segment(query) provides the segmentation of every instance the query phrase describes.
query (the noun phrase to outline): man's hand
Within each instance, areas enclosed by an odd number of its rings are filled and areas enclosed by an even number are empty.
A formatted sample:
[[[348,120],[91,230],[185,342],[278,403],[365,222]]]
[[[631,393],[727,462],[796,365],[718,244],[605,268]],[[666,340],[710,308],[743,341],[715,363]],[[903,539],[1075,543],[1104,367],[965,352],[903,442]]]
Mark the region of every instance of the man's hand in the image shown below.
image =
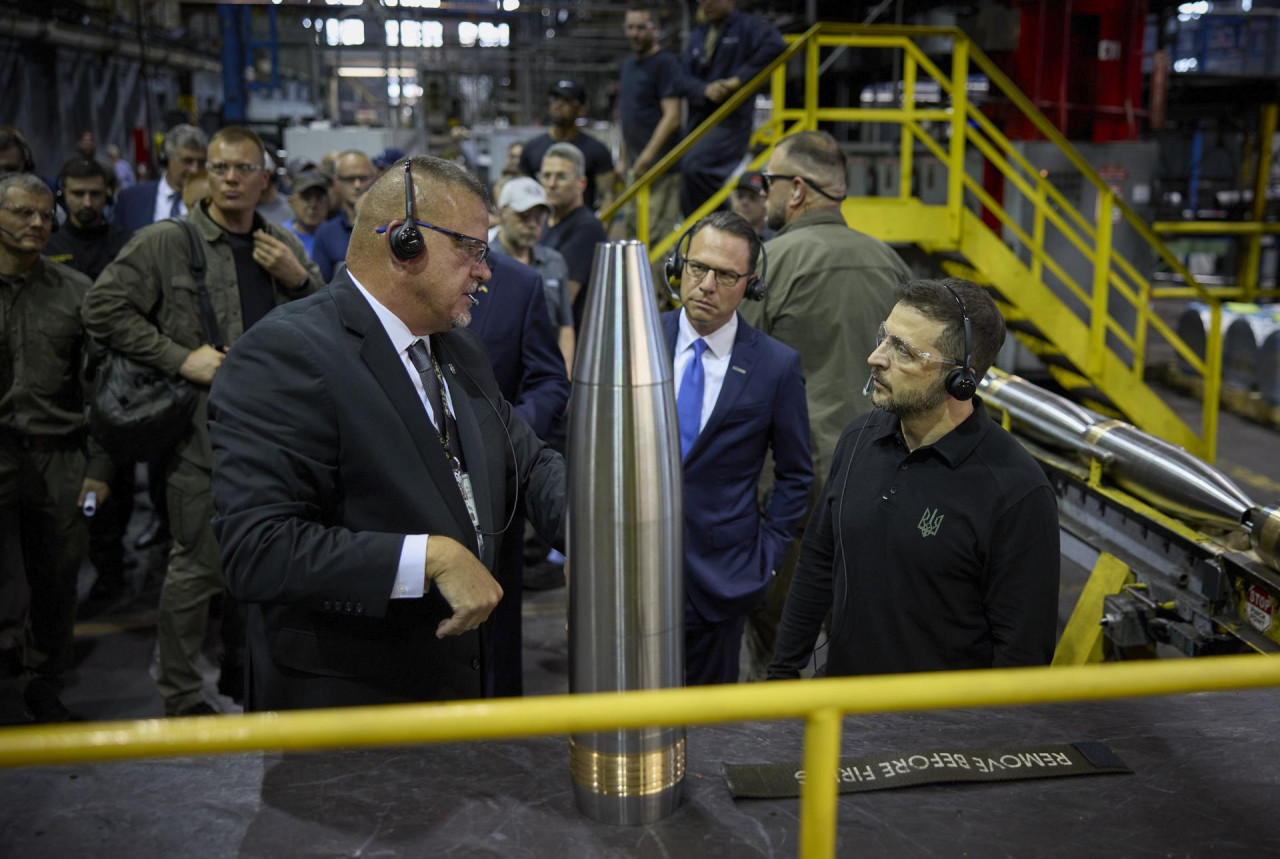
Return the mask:
[[[632,169],[634,180],[643,176],[652,167],[653,161],[642,153],[634,163]]]
[[[487,618],[503,596],[502,588],[475,556],[461,544],[451,538],[432,534],[429,538],[425,571],[426,581],[433,581],[454,612],[451,617],[440,622],[436,631],[437,638],[460,634],[475,629]]]
[[[80,509],[84,507],[86,497],[89,492],[94,492],[96,496],[97,505],[100,506],[105,503],[110,494],[110,488],[107,483],[94,479],[86,477],[83,481],[77,504]]]
[[[304,266],[300,263],[286,244],[260,229],[253,233],[254,245],[253,258],[256,263],[288,288],[294,288],[309,274]]]
[[[205,386],[209,386],[225,358],[225,351],[219,350],[206,343],[190,353],[179,368],[179,374],[184,378],[193,383]]]
[[[727,98],[741,86],[741,81],[736,77],[721,79],[708,84],[704,91],[705,97],[710,101],[717,104]]]

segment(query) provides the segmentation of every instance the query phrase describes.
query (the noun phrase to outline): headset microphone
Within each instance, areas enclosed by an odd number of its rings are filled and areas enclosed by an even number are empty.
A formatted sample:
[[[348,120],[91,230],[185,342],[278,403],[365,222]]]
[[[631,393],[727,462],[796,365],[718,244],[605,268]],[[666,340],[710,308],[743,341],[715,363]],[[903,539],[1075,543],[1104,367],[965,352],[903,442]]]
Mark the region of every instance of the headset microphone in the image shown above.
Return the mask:
[[[21,236],[1,226],[0,227],[0,231],[1,231],[17,241],[22,241]]]
[[[874,373],[870,374],[862,392],[863,397],[870,397],[873,391],[875,379],[874,378]]]
[[[481,303],[474,293],[467,296],[470,302],[473,307],[477,306]]]

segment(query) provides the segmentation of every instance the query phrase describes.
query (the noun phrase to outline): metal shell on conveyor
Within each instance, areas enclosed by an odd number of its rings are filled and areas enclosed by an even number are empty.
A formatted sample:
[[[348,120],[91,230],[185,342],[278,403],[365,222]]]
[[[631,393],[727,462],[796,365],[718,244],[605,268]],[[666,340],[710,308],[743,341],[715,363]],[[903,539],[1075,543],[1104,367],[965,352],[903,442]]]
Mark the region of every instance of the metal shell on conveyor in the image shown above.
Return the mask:
[[[1222,472],[1184,450],[1121,421],[1107,419],[1018,377],[993,371],[981,382],[981,393],[996,406],[1009,412],[1032,438],[1051,445],[1081,451],[1082,445],[1100,449],[1112,456],[1107,473],[1118,485],[1163,511],[1195,523],[1221,529],[1246,530],[1255,502]]]
[[[1270,566],[1274,569],[1280,570],[1280,509],[1273,507],[1259,507],[1252,509],[1249,519],[1250,542],[1255,552]]]
[[[683,686],[684,668],[683,638],[682,475],[672,368],[660,322],[646,249],[639,241],[597,244],[575,364],[569,426],[569,668],[571,693],[608,692]],[[572,735],[570,742],[570,768],[578,808],[595,820],[621,824],[651,823],[674,811],[679,802],[685,759],[683,728],[643,728]]]

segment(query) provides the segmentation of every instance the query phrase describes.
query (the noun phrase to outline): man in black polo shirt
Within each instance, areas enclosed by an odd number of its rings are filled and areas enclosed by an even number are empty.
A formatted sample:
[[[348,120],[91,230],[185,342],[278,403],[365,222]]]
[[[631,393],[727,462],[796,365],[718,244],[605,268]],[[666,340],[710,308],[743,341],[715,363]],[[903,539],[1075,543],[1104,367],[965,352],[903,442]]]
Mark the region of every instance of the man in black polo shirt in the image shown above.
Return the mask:
[[[61,229],[52,235],[44,252],[45,256],[70,266],[94,280],[114,258],[131,236],[130,231],[105,220],[105,209],[111,202],[111,181],[104,166],[95,160],[78,156],[65,163],[58,178],[56,202],[66,211],[67,219]]]
[[[828,676],[1048,664],[1054,651],[1059,574],[1059,535],[1055,494],[1041,469],[1007,432],[989,418],[980,399],[966,399],[959,385],[966,362],[981,379],[1005,339],[1004,323],[990,296],[972,283],[951,279],[943,281],[914,281],[898,288],[896,305],[880,329],[867,387],[877,410],[853,420],[839,439],[826,485],[810,523],[782,617],[769,678],[796,677],[810,659],[823,617],[833,610],[829,650],[818,658],[819,672]],[[965,314],[971,329],[966,347]]]
[[[541,241],[543,245],[560,252],[568,264],[569,272],[568,290],[573,311],[575,332],[580,328],[585,310],[586,288],[589,283],[596,245],[607,240],[604,228],[584,202],[583,194],[587,183],[581,153],[570,144],[558,143],[550,148],[542,159],[539,179],[545,190],[552,210],[548,228]]]

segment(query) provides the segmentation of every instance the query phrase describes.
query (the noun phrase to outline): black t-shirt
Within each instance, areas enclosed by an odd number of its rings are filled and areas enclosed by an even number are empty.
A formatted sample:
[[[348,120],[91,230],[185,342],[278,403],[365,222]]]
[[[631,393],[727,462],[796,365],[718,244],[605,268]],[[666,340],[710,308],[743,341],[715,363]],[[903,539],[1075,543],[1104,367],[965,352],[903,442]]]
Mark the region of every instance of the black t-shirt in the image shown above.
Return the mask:
[[[607,147],[593,137],[581,132],[568,142],[573,145],[582,152],[585,162],[585,175],[588,181],[584,194],[584,203],[591,210],[595,210],[596,188],[596,178],[598,174],[611,172],[613,168],[612,157]],[[521,171],[537,180],[542,160],[549,148],[556,142],[547,134],[543,134],[524,142],[519,166]]]
[[[273,283],[270,275],[253,260],[254,241],[252,233],[244,234],[234,233],[224,228],[224,232],[232,251],[235,263],[244,331],[248,329],[273,309],[275,305]]]
[[[933,444],[907,450],[897,417],[877,410],[854,420],[838,441],[828,480],[810,521],[778,631],[770,677],[795,677],[810,658],[819,629],[829,609],[834,611],[823,673],[830,676],[1048,664],[1052,657],[1056,634],[1060,557],[1056,496],[1042,469],[1011,435],[991,420],[977,397],[973,415]]]
[[[130,231],[105,221],[101,226],[87,229],[77,227],[68,220],[50,239],[44,251],[44,255],[55,261],[68,265],[94,280],[116,256],[131,236]]]
[[[607,235],[602,225],[586,205],[579,207],[545,232],[540,244],[558,251],[564,256],[569,268],[569,279],[579,282],[582,286],[573,305],[575,331],[581,326],[596,244],[607,241]]]
[[[678,87],[679,63],[674,55],[663,50],[640,60],[633,55],[623,59],[619,93],[620,116],[629,167],[645,148],[662,117],[661,101],[666,98],[678,98],[681,94]],[[658,157],[666,154],[680,140],[680,134],[673,132],[664,145]]]

